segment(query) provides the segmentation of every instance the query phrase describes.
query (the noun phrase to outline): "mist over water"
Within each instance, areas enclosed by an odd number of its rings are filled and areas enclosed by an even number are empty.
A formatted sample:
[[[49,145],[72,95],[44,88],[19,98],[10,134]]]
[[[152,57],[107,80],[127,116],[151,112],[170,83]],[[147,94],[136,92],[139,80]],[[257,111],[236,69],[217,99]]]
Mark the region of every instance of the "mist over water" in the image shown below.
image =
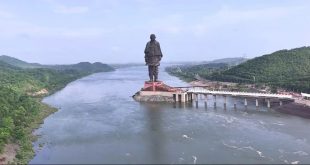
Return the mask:
[[[60,108],[58,112],[46,118],[43,125],[35,133],[41,136],[35,144],[36,155],[30,163],[133,163],[167,163],[171,164],[186,163],[310,163],[310,135],[309,130],[310,120],[279,113],[272,110],[268,111],[263,104],[256,110],[254,102],[248,102],[248,108],[243,107],[243,99],[238,100],[237,109],[234,111],[232,99],[228,97],[228,103],[225,111],[223,107],[223,101],[222,97],[217,97],[217,108],[213,108],[213,98],[209,97],[208,109],[205,109],[203,100],[199,100],[199,106],[166,104],[146,103],[136,102],[130,97],[143,87],[144,81],[148,79],[147,74],[147,67],[141,66],[118,69],[114,72],[93,74],[73,82],[57,93],[44,99],[44,103]],[[189,86],[184,82],[169,75],[160,68],[159,79],[172,86]],[[44,144],[42,148],[38,146]]]

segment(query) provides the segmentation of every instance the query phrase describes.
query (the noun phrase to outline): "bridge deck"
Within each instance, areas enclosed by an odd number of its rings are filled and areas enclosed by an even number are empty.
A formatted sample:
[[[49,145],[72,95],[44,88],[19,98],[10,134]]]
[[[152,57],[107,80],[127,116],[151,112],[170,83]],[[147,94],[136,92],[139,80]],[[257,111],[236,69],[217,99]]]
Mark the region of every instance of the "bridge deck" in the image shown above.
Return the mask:
[[[194,88],[190,88],[186,91],[189,93],[205,94],[218,95],[224,95],[239,96],[256,97],[276,98],[281,98],[292,99],[292,95],[275,94],[267,93],[259,93],[241,92],[223,91],[215,91],[209,90],[199,87],[192,87]]]

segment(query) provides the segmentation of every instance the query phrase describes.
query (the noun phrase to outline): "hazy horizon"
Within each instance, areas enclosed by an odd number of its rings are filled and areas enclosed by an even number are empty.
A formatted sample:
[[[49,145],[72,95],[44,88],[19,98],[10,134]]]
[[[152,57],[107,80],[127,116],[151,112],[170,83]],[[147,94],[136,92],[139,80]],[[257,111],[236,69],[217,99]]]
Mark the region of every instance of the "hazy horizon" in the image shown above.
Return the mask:
[[[195,0],[191,1],[183,0],[159,1],[143,0],[132,0],[128,1],[122,0],[91,0],[87,1],[79,0],[38,0],[22,1],[13,0],[9,1],[0,1],[0,8],[0,55],[8,55],[29,62],[45,64],[69,64],[86,61],[91,62],[100,62],[112,64],[139,63],[144,63],[144,49],[151,33],[155,33],[161,45],[164,57],[162,63],[177,62],[187,62],[210,61],[223,58],[242,57],[251,58],[274,52],[278,50],[296,48],[310,45],[310,1],[304,0],[259,0],[247,1],[243,0],[235,1],[229,0],[215,1]]]
[[[145,65],[145,62],[140,61],[138,62],[132,62],[114,63],[108,63],[101,61],[80,61],[73,63],[43,63],[30,61],[26,61],[26,60],[11,56],[2,54],[0,57],[2,56],[6,56],[10,58],[15,58],[15,59],[23,61],[29,63],[35,63],[45,65],[61,65],[74,64],[82,62],[88,62],[92,63],[99,62],[112,65],[131,65],[129,64],[138,65]],[[163,64],[168,64],[189,63],[197,63],[212,62],[218,60],[228,59],[239,58],[244,58],[242,57],[230,57],[228,58],[222,58],[211,60],[207,60],[199,61],[201,60],[184,61],[166,61],[160,62]],[[250,59],[252,58],[248,58],[246,59]]]

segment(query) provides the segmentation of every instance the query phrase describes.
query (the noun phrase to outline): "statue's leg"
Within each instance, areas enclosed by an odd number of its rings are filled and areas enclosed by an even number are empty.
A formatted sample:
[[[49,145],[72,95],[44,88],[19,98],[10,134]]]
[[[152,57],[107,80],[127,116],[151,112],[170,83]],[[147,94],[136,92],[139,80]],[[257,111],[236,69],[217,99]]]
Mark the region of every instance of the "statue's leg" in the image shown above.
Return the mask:
[[[149,78],[151,82],[152,80],[153,82],[153,70],[151,65],[148,65]]]
[[[158,79],[158,66],[154,66],[154,76],[156,82]]]
[[[152,71],[153,77],[153,81],[156,81],[156,66],[152,66]]]

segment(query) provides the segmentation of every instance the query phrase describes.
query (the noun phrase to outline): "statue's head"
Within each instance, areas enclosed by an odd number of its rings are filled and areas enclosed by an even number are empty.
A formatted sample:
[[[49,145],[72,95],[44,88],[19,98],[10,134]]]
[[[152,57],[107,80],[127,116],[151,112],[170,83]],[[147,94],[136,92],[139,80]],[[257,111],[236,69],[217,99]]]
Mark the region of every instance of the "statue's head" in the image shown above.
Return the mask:
[[[156,38],[155,34],[151,34],[150,37],[151,41],[154,41]]]

